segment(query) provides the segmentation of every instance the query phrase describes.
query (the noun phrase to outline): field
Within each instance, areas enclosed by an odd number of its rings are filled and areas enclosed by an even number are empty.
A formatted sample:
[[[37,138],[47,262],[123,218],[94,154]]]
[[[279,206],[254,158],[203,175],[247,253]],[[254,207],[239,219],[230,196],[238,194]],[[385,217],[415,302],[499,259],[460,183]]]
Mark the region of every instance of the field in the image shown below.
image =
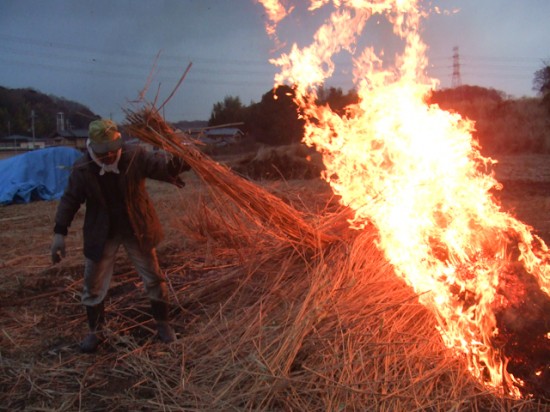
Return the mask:
[[[95,355],[80,355],[77,344],[86,331],[85,314],[79,302],[83,264],[80,229],[84,212],[80,211],[67,239],[67,256],[59,265],[51,265],[49,250],[57,201],[0,207],[1,236],[0,241],[0,410],[331,410],[451,410],[455,411],[488,410],[550,411],[550,404],[536,400],[512,400],[483,388],[470,376],[464,361],[447,352],[437,334],[433,317],[418,304],[412,291],[394,276],[374,246],[372,231],[359,235],[340,225],[339,236],[349,240],[345,254],[363,253],[367,257],[360,267],[338,267],[346,262],[330,260],[342,250],[311,255],[308,250],[293,250],[264,227],[257,227],[222,201],[217,203],[191,171],[183,175],[188,185],[182,189],[151,181],[148,185],[167,235],[158,249],[160,262],[169,277],[174,324],[179,340],[170,346],[160,344],[155,337],[141,283],[123,252],[119,252],[113,284],[107,302],[108,339]],[[550,244],[550,156],[540,155],[503,156],[494,170],[504,189],[494,194],[505,209],[533,227],[534,232]],[[324,182],[316,180],[259,183],[316,222],[316,217],[346,222]]]

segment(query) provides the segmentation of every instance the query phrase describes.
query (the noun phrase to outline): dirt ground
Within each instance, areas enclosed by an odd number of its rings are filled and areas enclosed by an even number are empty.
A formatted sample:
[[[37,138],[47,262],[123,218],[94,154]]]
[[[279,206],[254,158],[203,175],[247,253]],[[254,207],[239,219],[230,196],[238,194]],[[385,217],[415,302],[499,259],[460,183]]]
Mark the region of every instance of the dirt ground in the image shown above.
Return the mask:
[[[79,302],[83,263],[80,231],[84,214],[80,211],[67,239],[67,257],[58,265],[51,265],[49,250],[57,201],[0,207],[0,360],[1,378],[6,379],[14,363],[33,363],[39,358],[42,362],[69,354],[77,355],[77,341],[86,331],[85,317]],[[549,244],[550,240],[550,156],[537,155],[503,156],[495,168],[497,178],[503,185],[503,189],[494,193],[504,209],[533,227],[534,232]],[[173,250],[186,246],[186,240],[178,233],[178,224],[172,220],[174,216],[174,207],[181,207],[181,200],[197,198],[204,189],[191,173],[186,179],[188,184],[184,189],[176,190],[171,186],[153,182],[148,185],[167,235],[165,240],[159,247],[159,258],[163,267],[176,264]],[[0,381],[0,410],[25,410],[25,405],[20,394],[29,388],[30,379],[19,376],[17,381]],[[141,287],[136,279],[128,275],[132,268],[122,255],[118,259],[113,290],[122,296],[124,291]],[[151,323],[144,319],[141,323],[141,342],[150,342],[151,338],[147,332],[153,331]],[[92,361],[83,359],[78,362],[83,369],[90,372],[87,385],[101,384],[93,381]],[[97,396],[109,396],[137,382],[120,382],[111,388],[113,393],[101,393]],[[146,310],[145,301],[137,305],[138,319]],[[204,262],[186,262],[191,267],[196,266],[196,270],[204,269]],[[17,338],[24,329],[25,341]],[[304,194],[304,199],[315,194]],[[14,397],[14,402],[8,402],[9,397]],[[45,392],[44,397],[53,396]],[[127,317],[136,317],[134,313]]]

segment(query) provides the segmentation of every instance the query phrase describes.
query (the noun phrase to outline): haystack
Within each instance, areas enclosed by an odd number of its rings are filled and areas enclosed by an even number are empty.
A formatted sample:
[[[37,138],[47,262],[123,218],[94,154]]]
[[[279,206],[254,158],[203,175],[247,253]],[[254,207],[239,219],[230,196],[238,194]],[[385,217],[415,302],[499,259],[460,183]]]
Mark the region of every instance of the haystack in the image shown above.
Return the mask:
[[[324,168],[320,154],[302,144],[291,144],[293,145],[275,146],[261,146],[256,153],[248,158],[241,159],[238,164],[234,165],[232,169],[240,173],[255,179],[312,179],[320,177],[321,172]]]

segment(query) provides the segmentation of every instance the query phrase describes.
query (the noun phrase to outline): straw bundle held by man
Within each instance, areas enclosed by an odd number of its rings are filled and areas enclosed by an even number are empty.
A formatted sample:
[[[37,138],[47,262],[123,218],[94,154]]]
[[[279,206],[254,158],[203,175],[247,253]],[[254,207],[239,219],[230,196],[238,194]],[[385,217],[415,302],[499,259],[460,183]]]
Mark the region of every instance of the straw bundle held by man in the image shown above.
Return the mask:
[[[127,123],[126,128],[130,134],[145,142],[149,143],[185,160],[207,185],[211,191],[223,193],[229,197],[252,219],[276,228],[294,245],[301,245],[315,249],[324,243],[333,241],[337,238],[315,229],[305,221],[301,213],[291,207],[275,196],[251,182],[235,174],[227,167],[216,162],[204,154],[193,145],[191,140],[182,133],[177,133],[167,124],[154,107],[148,106],[137,112],[126,110]]]

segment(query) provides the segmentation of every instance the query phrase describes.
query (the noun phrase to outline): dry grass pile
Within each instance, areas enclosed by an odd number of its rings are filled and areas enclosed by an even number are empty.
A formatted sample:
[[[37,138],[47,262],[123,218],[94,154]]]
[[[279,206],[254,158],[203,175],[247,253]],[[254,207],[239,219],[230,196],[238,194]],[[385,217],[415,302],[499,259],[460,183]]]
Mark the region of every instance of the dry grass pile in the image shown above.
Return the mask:
[[[252,155],[247,158],[242,159],[233,169],[241,173],[256,179],[308,179],[319,178],[321,172],[324,168],[320,154],[302,144],[294,144],[290,145],[272,147],[268,146],[262,146]]]
[[[170,346],[157,343],[142,288],[129,264],[121,259],[107,302],[108,340],[95,355],[80,355],[75,344],[85,331],[85,320],[79,301],[81,267],[60,266],[38,274],[53,289],[64,292],[25,301],[6,298],[2,320],[2,367],[0,373],[0,403],[8,410],[224,410],[331,410],[411,410],[532,410],[545,410],[534,401],[513,401],[484,390],[471,378],[465,363],[445,349],[435,328],[435,322],[410,289],[399,280],[375,246],[376,233],[341,231],[343,241],[324,249],[290,248],[284,239],[268,236],[237,209],[229,208],[197,189],[191,181],[182,198],[158,206],[173,231],[183,235],[179,240],[174,237],[158,251],[170,282],[174,324],[179,340]],[[325,221],[343,221],[346,213],[329,208],[324,213]],[[287,201],[298,208],[301,188],[288,188]]]
[[[196,358],[206,361],[200,370],[216,365],[203,381],[209,388],[207,394],[200,389],[197,397],[224,408],[228,406],[247,409],[334,410],[380,407],[365,402],[369,395],[391,392],[390,400],[383,409],[400,410],[441,406],[441,401],[448,397],[448,383],[456,384],[446,367],[454,362],[448,359],[430,315],[415,302],[416,297],[396,281],[391,270],[374,245],[375,234],[368,231],[346,242],[332,243],[329,247],[319,242],[328,227],[332,233],[337,221],[345,221],[345,211],[312,228],[292,207],[280,209],[280,200],[254,184],[236,177],[227,169],[214,168],[211,160],[204,157],[194,163],[198,156],[171,131],[153,108],[128,115],[130,129],[141,138],[187,160],[206,183],[228,195],[238,206],[237,214],[244,209],[248,218],[258,217],[276,226],[292,240],[294,248],[289,250],[287,239],[269,239],[263,234],[247,244],[255,246],[253,253],[246,253],[247,259],[242,259],[242,251],[249,248],[242,241],[239,248],[240,263],[231,276],[232,282],[225,278],[221,285],[194,289],[196,302],[220,306],[204,325],[199,342],[219,342]],[[381,341],[384,372],[374,368],[374,375],[365,371],[365,359],[378,359]],[[376,336],[376,327],[364,329],[361,319],[377,318],[378,334],[374,350],[369,344],[371,336]],[[250,233],[250,224],[236,224],[234,234]],[[472,384],[466,370],[462,369],[460,389]],[[388,309],[384,304],[388,299],[392,312],[388,326],[383,313]],[[462,397],[453,404],[471,408],[471,402]],[[233,216],[224,216],[219,222],[240,222]],[[255,204],[244,202],[252,192],[257,200]],[[364,305],[367,294],[376,296],[373,303]],[[406,388],[409,392],[404,400],[395,395]],[[401,379],[405,373],[415,381],[402,384]],[[296,235],[295,226],[306,228]],[[311,401],[313,392],[320,401]],[[229,210],[225,204],[223,215]],[[234,248],[234,240],[227,245]]]

